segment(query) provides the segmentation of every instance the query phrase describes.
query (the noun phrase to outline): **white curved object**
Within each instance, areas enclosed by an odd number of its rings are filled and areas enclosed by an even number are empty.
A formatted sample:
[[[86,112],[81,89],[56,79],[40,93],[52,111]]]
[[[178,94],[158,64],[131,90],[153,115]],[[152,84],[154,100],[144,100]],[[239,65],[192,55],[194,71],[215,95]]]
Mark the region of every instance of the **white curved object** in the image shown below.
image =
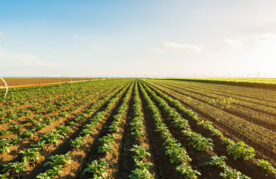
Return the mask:
[[[0,78],[3,82],[5,85],[6,89],[5,96],[4,94],[5,98],[8,92],[8,86],[6,82],[3,78],[0,77]]]

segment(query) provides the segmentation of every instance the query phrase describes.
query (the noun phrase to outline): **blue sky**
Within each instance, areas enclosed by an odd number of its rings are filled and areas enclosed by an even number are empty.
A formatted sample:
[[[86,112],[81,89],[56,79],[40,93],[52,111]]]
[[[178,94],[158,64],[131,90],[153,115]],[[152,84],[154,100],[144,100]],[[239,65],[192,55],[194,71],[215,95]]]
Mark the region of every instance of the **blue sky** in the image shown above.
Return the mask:
[[[209,0],[139,0],[127,1],[119,0],[115,1],[109,0],[102,1],[98,0],[49,0],[45,1],[29,0],[0,1],[0,76],[90,76],[157,77],[254,77],[258,74],[262,77],[276,77],[276,1],[272,0],[228,0]]]

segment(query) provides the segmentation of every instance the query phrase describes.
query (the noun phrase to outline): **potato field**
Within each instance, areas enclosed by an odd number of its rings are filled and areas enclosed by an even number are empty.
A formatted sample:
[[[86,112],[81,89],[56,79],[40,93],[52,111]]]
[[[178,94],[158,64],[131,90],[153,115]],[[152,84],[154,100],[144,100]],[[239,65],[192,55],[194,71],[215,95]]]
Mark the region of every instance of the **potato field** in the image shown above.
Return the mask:
[[[103,179],[107,178],[126,179],[143,179],[160,178],[164,179],[187,178],[202,178],[215,179],[219,178],[234,179],[257,179],[276,178],[276,91],[273,85],[255,87],[251,84],[236,84],[211,81],[172,79],[109,79],[40,86],[26,87],[10,89],[8,95],[0,98],[0,178],[46,179],[59,178],[75,178],[84,179],[88,178]]]

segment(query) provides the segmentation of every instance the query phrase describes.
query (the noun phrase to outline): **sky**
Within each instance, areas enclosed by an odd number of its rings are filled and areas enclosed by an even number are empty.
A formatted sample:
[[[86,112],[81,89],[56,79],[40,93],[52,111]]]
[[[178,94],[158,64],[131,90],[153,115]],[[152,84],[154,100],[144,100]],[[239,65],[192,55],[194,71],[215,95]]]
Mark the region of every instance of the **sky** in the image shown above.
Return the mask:
[[[276,0],[152,0],[133,0],[129,1],[123,0],[49,0],[45,1],[29,0],[18,0],[6,1],[2,0],[0,4],[0,76],[29,77],[35,76],[46,77],[74,76],[89,77],[276,77]]]

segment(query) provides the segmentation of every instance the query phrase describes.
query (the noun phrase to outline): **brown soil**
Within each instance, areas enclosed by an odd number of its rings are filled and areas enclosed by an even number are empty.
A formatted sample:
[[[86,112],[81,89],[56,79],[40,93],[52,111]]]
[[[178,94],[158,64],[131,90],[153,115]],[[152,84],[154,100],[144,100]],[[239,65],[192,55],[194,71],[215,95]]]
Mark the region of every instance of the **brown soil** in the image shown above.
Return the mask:
[[[97,112],[102,110],[107,103],[106,102],[103,106],[99,106],[97,110],[85,117],[85,120],[82,120],[82,122],[74,124],[74,127],[68,136],[60,142],[59,146],[50,145],[54,148],[50,148],[50,154],[49,151],[45,151],[44,155],[48,157],[49,156],[59,154],[64,154],[68,152],[69,151],[71,157],[71,152],[73,157],[72,164],[70,165],[66,165],[64,169],[61,170],[64,172],[60,177],[63,178],[71,178],[71,176],[75,176],[77,172],[78,166],[80,166],[82,161],[84,161],[83,154],[85,157],[85,150],[87,153],[88,149],[85,147],[89,148],[95,139],[96,133],[99,131],[95,130],[94,131],[94,135],[91,137],[87,137],[88,142],[84,148],[84,150],[74,150],[70,151],[71,147],[69,142],[69,138],[70,139],[76,138],[79,134],[83,126],[88,123],[88,119],[92,117]],[[43,166],[43,164],[47,161],[43,160],[35,168],[28,170],[31,172],[24,178],[33,178],[38,174],[46,170]],[[98,127],[101,127],[101,124],[99,124]],[[68,120],[67,123],[69,122]]]
[[[193,107],[184,101],[180,99],[178,99],[183,105],[189,109],[193,110],[193,111],[202,116],[206,119],[213,122],[217,128],[219,125],[219,129],[225,134],[226,133],[231,133],[230,138],[234,138],[245,141],[247,143],[252,146],[260,153],[267,158],[270,158],[267,160],[270,160],[273,165],[276,166],[275,160],[275,156],[270,148],[267,148],[257,143],[250,139],[246,136],[239,133],[227,126],[218,121],[209,115],[194,107]],[[167,92],[159,88],[159,90],[174,98],[175,98],[174,96]],[[175,90],[169,89],[171,90],[176,92]],[[179,93],[178,91],[177,93]]]
[[[36,112],[30,115],[26,116],[22,116],[15,120],[10,123],[3,124],[1,127],[3,129],[8,129],[8,126],[11,124],[24,124],[24,128],[23,126],[20,130],[21,131],[32,128],[35,125],[33,125],[29,123],[26,124],[26,119],[29,119],[34,117],[40,114],[43,114],[45,115],[44,116],[44,120],[49,119],[47,118],[53,117],[59,114],[60,112],[69,110],[71,107],[82,104],[83,102],[96,95],[99,95],[105,91],[102,91],[99,93],[100,90],[95,90],[97,91],[93,91],[78,97],[77,100],[80,100],[75,103],[65,107],[65,108],[62,109],[62,108],[56,106],[57,111],[54,111],[54,112],[44,114],[44,113],[46,112],[44,111],[43,113],[43,109],[38,113],[36,113]],[[1,136],[0,138],[12,138],[17,135],[10,133],[12,134],[4,135],[6,136]],[[18,132],[17,133],[18,135]]]
[[[259,125],[269,130],[274,131],[275,131],[276,125],[276,123],[268,122],[265,120],[261,120],[257,118],[255,118],[246,114],[247,113],[240,113],[239,111],[231,110],[225,108],[223,111],[227,112],[228,113],[239,117],[257,125]],[[206,97],[215,99],[215,98],[207,96],[207,95],[189,91],[189,90],[174,86],[168,85],[167,84],[165,85],[157,84],[163,87],[167,88],[183,95],[188,96],[201,102],[207,105],[213,106],[214,107],[218,110],[222,110],[215,105],[208,103],[206,101],[196,97],[191,96],[186,94],[185,91],[188,91],[195,94],[204,96]],[[177,88],[181,90],[181,91],[174,89]],[[273,117],[271,116],[270,116],[271,118]]]
[[[169,158],[165,153],[165,149],[162,145],[164,141],[159,133],[155,131],[155,128],[156,124],[153,118],[153,114],[151,112],[147,107],[147,106],[146,102],[142,96],[140,89],[139,88],[141,99],[142,99],[144,118],[145,118],[146,132],[148,133],[149,139],[150,148],[152,149],[151,151],[153,155],[152,157],[153,157],[154,164],[156,167],[156,173],[155,178],[166,179],[170,178],[171,179],[176,179],[182,178],[184,177],[180,175],[180,173],[176,171],[176,166],[170,163],[170,159]]]
[[[99,145],[97,141],[102,137],[109,133],[108,130],[108,126],[110,126],[113,120],[113,116],[118,112],[116,110],[118,109],[122,102],[122,100],[126,93],[126,91],[125,91],[117,103],[118,104],[114,104],[113,108],[108,114],[108,118],[103,125],[102,130],[95,136],[94,141],[96,141],[90,147],[90,149],[83,161],[78,169],[77,175],[78,177],[76,178],[87,178],[92,177],[87,173],[83,173],[83,171],[91,161],[96,160],[102,158],[106,158],[108,162],[112,162],[110,164],[114,167],[109,175],[110,177],[115,173],[114,170],[116,171],[117,169],[117,162],[119,154],[119,149],[123,133],[122,129],[120,130],[120,134],[119,134],[114,146],[115,150],[106,155],[97,153],[97,149],[98,145]],[[120,124],[123,125],[125,124]]]
[[[211,178],[209,179],[216,178],[223,178],[219,176],[219,173],[223,171],[222,170],[216,167],[211,166],[205,164],[210,161],[211,154],[205,151],[198,151],[188,144],[186,140],[187,138],[182,134],[181,129],[174,127],[173,126],[170,120],[168,120],[168,117],[166,113],[161,109],[153,98],[152,99],[155,103],[156,106],[158,106],[160,111],[162,115],[164,120],[163,121],[168,127],[174,138],[176,138],[182,145],[186,150],[189,156],[191,157],[192,161],[190,164],[191,164],[192,168],[197,170],[202,174],[197,178]]]
[[[75,116],[79,114],[85,109],[94,104],[97,99],[88,104],[81,106],[76,110],[74,111],[64,118],[60,118],[59,120],[55,121],[49,125],[39,131],[35,132],[33,137],[29,138],[23,139],[23,144],[25,145],[22,145],[22,143],[15,145],[10,148],[11,153],[5,153],[1,155],[1,162],[8,162],[13,160],[17,158],[17,153],[16,151],[22,150],[28,147],[32,144],[40,140],[39,136],[48,132],[56,128],[62,124],[64,124],[65,121],[72,120]],[[100,94],[101,97],[104,96],[110,92],[111,90],[107,91],[109,92],[105,92],[102,94]],[[54,112],[54,113],[48,115],[50,116],[54,116],[58,114],[58,112]],[[81,103],[83,100],[78,103],[81,104]]]
[[[128,178],[128,177],[133,169],[134,171],[135,164],[133,158],[132,160],[132,155],[130,150],[133,145],[139,145],[143,147],[149,152],[151,151],[149,144],[147,132],[143,134],[146,136],[142,136],[138,138],[131,135],[130,122],[131,124],[133,117],[134,119],[134,110],[133,106],[134,102],[134,96],[133,94],[129,104],[129,110],[127,119],[124,131],[124,135],[122,141],[121,147],[120,148],[118,166],[118,170],[115,176],[115,178]],[[156,172],[155,166],[152,166],[150,170],[151,174],[157,173]],[[153,163],[152,154],[148,159],[147,157],[147,162]],[[146,131],[145,127],[145,123],[143,126],[143,131],[145,132]],[[143,116],[143,112],[141,115]]]
[[[197,125],[196,121],[191,118],[186,114],[182,114],[184,119],[189,119],[189,123],[193,131],[202,134],[204,137],[212,139],[214,144],[214,152],[218,154],[217,155],[221,156],[223,155],[227,156],[228,159],[227,164],[236,169],[251,177],[252,178],[273,178],[276,176],[269,175],[267,176],[264,170],[256,165],[253,160],[246,161],[242,160],[234,160],[232,156],[228,155],[227,150],[226,152],[226,147],[223,143],[222,145],[222,141],[219,137],[213,136],[212,136],[210,132],[202,127]],[[237,137],[232,134],[231,135],[227,132],[224,130],[216,126],[219,130],[223,131],[224,135],[236,141],[239,141]],[[200,118],[206,120],[205,115],[199,114]],[[264,156],[259,154],[256,156],[259,158],[264,158]],[[186,106],[186,103],[182,105]],[[180,113],[181,115],[181,111],[177,111]],[[175,129],[171,131],[176,131]],[[166,93],[172,97],[171,95]],[[162,91],[160,88],[159,90]],[[163,91],[165,94],[166,92]],[[269,160],[268,158],[265,159]],[[181,99],[180,102],[182,102]],[[181,133],[180,136],[181,138]],[[182,137],[183,139],[183,134]]]

